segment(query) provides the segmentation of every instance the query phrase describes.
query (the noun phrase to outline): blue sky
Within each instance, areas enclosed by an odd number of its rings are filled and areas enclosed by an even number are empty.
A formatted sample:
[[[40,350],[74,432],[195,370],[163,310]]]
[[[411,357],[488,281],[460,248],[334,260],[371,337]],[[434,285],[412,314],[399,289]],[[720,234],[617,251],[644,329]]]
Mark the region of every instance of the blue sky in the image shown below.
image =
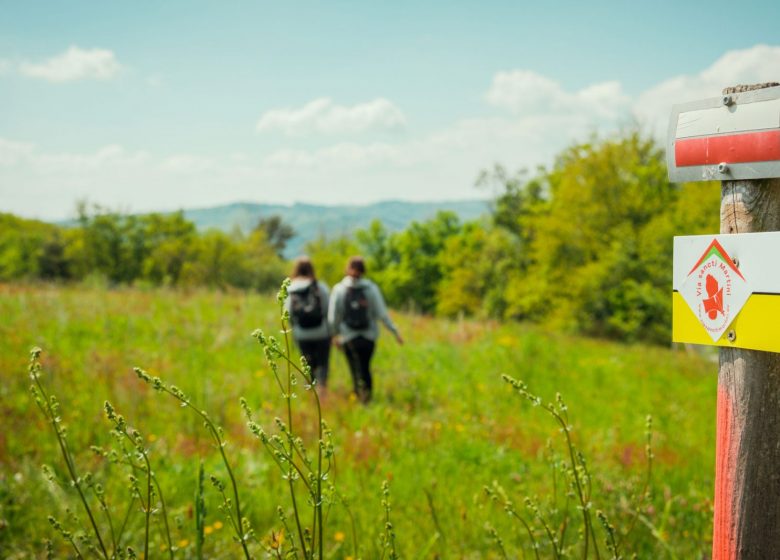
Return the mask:
[[[84,2],[0,3],[0,210],[49,220],[70,216],[79,198],[123,210],[139,211],[211,205],[241,200],[269,202],[361,203],[392,198],[422,200],[485,197],[472,186],[479,170],[499,161],[512,168],[549,164],[557,150],[594,132],[606,134],[635,119],[661,139],[670,104],[718,94],[724,84],[780,78],[780,42],[775,39],[780,3],[571,2],[393,2],[165,2],[155,3]]]

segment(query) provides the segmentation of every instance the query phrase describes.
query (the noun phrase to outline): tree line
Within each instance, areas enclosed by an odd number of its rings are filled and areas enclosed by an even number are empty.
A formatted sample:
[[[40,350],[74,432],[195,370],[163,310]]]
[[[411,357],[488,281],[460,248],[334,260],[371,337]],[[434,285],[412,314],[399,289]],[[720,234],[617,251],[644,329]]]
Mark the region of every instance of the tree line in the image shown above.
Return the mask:
[[[314,239],[305,246],[321,277],[332,284],[341,278],[346,257],[361,253],[367,260],[369,274],[379,285],[391,306],[431,314],[540,322],[560,330],[630,341],[668,342],[671,319],[672,236],[679,234],[714,233],[718,226],[720,191],[714,183],[675,184],[668,182],[663,149],[636,129],[608,138],[594,138],[563,150],[549,168],[511,173],[499,165],[480,174],[477,185],[493,192],[490,213],[479,220],[463,222],[453,213],[441,212],[428,221],[415,222],[400,232],[390,232],[378,221],[348,237]],[[230,287],[265,291],[276,288],[289,267],[280,254],[294,230],[276,217],[264,219],[250,232],[199,231],[181,214],[126,215],[81,204],[76,227],[62,227],[0,213],[0,280],[83,280],[95,275],[113,284],[147,283],[152,285]]]
[[[126,284],[189,286],[200,285],[223,289],[230,287],[265,291],[277,288],[286,271],[286,266],[280,254],[293,231],[276,217],[261,220],[251,232],[245,234],[239,230],[229,233],[216,230],[201,232],[182,213],[137,215],[122,214],[99,207],[79,204],[76,225],[66,227],[21,218],[8,214],[0,214],[0,281],[36,280],[79,281],[93,279],[113,285]]]

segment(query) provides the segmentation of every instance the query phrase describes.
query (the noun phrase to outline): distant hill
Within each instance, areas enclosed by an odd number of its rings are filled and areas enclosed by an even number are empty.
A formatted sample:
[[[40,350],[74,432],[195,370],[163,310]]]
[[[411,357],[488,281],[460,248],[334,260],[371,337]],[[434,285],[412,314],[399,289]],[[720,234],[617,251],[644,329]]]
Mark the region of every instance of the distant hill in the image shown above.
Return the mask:
[[[387,201],[361,206],[326,206],[298,203],[289,206],[251,203],[236,203],[215,207],[183,210],[185,217],[196,224],[199,229],[217,229],[229,231],[237,227],[244,231],[252,229],[260,218],[278,215],[295,229],[296,235],[288,244],[285,252],[288,257],[300,254],[305,244],[321,235],[332,237],[349,234],[355,230],[367,227],[373,220],[379,219],[389,231],[397,231],[406,228],[412,221],[423,221],[432,217],[439,211],[453,211],[464,221],[477,218],[488,211],[488,201],[470,201],[418,202]]]

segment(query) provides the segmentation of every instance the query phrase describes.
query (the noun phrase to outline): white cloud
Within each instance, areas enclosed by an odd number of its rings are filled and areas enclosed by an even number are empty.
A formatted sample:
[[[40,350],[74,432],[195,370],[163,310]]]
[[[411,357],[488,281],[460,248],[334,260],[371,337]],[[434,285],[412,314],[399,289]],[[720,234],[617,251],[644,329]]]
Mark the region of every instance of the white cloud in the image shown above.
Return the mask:
[[[279,131],[289,135],[299,135],[314,132],[330,134],[355,133],[370,131],[392,130],[405,126],[406,119],[402,111],[387,99],[378,98],[368,102],[349,106],[337,105],[329,98],[318,98],[297,109],[276,109],[264,113],[257,122],[256,129],[261,132]]]
[[[764,45],[757,45],[747,49],[727,52],[706,69],[695,74],[677,76],[664,81],[641,94],[634,103],[634,112],[640,120],[651,132],[659,137],[665,135],[672,105],[688,101],[720,96],[723,88],[730,85],[761,83],[771,81],[780,81],[780,47]]]
[[[36,167],[38,171],[49,173],[87,173],[98,170],[125,168],[145,164],[149,159],[148,153],[141,151],[130,152],[120,145],[112,144],[100,148],[93,153],[35,153],[31,155],[30,160]]]
[[[619,82],[612,81],[595,84],[576,92],[569,92],[563,89],[560,84],[546,77],[527,70],[502,71],[495,75],[485,98],[492,105],[506,109],[518,116],[553,114],[568,114],[585,115],[597,118],[614,118],[622,114],[629,105],[630,99],[623,91]]]
[[[84,79],[94,79],[105,80],[114,77],[120,70],[121,66],[112,51],[105,49],[83,49],[72,45],[66,51],[47,60],[39,63],[22,62],[19,66],[19,71],[25,76],[56,82],[63,82]]]
[[[211,158],[188,154],[179,154],[168,157],[161,164],[162,169],[176,173],[200,173],[213,167],[215,161]]]
[[[21,142],[0,138],[0,167],[4,166],[8,167],[16,165],[30,157],[34,150],[34,145],[26,142]]]
[[[341,167],[350,166],[369,166],[381,163],[389,163],[402,164],[400,157],[403,148],[398,146],[385,143],[360,144],[356,143],[341,143],[316,150],[293,150],[285,149],[276,151],[265,158],[264,163],[277,168],[290,167],[306,167],[304,168],[335,166]]]

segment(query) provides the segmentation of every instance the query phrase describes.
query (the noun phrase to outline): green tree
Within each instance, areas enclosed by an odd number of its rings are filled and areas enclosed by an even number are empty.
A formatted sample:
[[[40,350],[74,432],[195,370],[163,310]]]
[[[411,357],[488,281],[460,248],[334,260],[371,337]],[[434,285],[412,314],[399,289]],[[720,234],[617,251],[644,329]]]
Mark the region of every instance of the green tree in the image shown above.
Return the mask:
[[[47,237],[39,249],[38,254],[38,261],[37,265],[39,277],[44,280],[65,280],[71,278],[71,266],[66,254],[66,242],[59,229],[54,229]]]
[[[219,230],[209,230],[200,237],[197,247],[197,257],[192,266],[188,268],[187,283],[203,284],[213,288],[225,289],[231,286],[242,288],[250,287],[252,282],[252,273],[239,243],[229,235]]]
[[[89,211],[86,203],[79,203],[78,208],[78,221],[82,230],[85,262],[87,269],[103,275],[112,283],[130,282],[140,276],[143,250],[138,244],[143,242],[142,236],[135,230],[139,225],[137,217],[123,215],[96,205]],[[131,239],[135,242],[131,246]]]
[[[142,261],[143,278],[157,284],[177,285],[180,280],[186,263],[193,261],[197,256],[195,251],[197,234],[195,225],[184,218],[182,211],[167,215],[152,214],[141,217],[142,227],[138,229],[142,235],[140,242],[134,243],[138,256]]]
[[[41,255],[46,251],[56,251],[56,249],[46,247],[47,243],[55,241],[57,233],[57,227],[37,220],[27,220],[5,213],[0,213],[0,280],[32,279],[39,277],[41,270],[41,260]]]
[[[502,228],[493,227],[483,222],[466,223],[459,233],[448,238],[439,254],[439,261],[441,268],[441,279],[438,285],[436,295],[436,312],[443,315],[454,316],[459,314],[503,318],[507,308],[506,295],[507,272],[517,268],[516,260],[521,244],[517,238]]]
[[[250,286],[258,291],[265,292],[275,291],[286,274],[285,263],[278,253],[275,245],[267,239],[265,231],[261,230],[254,230],[242,241],[242,247],[251,277]]]
[[[314,264],[317,277],[332,286],[344,277],[346,262],[350,256],[359,254],[360,250],[356,243],[348,237],[338,237],[329,239],[323,235],[305,245],[305,251]],[[373,273],[369,267],[369,275]]]
[[[447,239],[457,234],[462,227],[456,214],[452,212],[439,212],[434,218],[425,222],[413,222],[406,230],[390,235],[387,244],[387,266],[372,273],[373,277],[383,291],[390,305],[408,307],[422,312],[429,313],[435,310],[438,285],[442,278],[442,272],[439,254],[444,247]]]
[[[526,246],[526,270],[509,270],[507,277],[507,315],[522,318],[546,319],[556,326],[594,335],[636,340],[666,341],[669,334],[672,237],[675,233],[691,233],[712,228],[718,212],[712,208],[719,195],[717,191],[673,184],[668,181],[663,151],[654,141],[634,129],[615,137],[575,145],[561,152],[552,168],[523,185],[536,184],[529,199],[519,180],[508,185],[501,204],[496,205],[495,222],[516,233]]]
[[[272,216],[261,218],[258,222],[253,231],[256,232],[263,232],[267,241],[275,250],[278,256],[282,257],[288,241],[295,236],[295,232],[292,226],[284,222],[279,215],[272,215]]]

